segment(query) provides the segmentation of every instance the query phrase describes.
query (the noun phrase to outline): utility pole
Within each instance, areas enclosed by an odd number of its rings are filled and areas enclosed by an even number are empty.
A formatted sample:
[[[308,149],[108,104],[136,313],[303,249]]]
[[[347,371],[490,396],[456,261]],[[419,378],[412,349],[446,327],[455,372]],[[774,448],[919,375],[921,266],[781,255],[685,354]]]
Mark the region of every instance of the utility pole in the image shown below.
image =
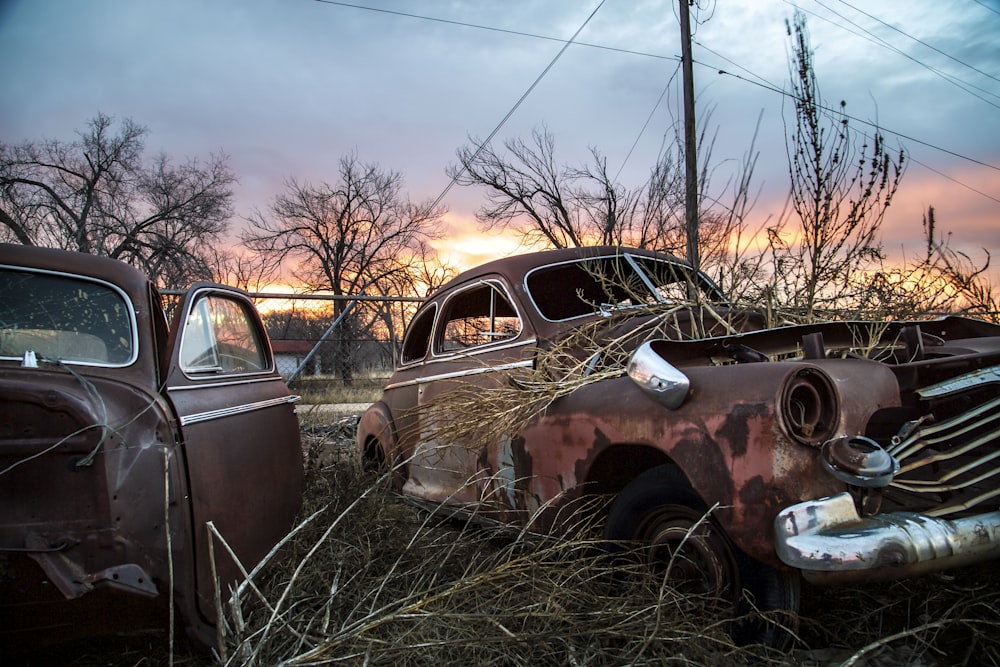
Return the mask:
[[[698,240],[698,185],[696,133],[693,76],[689,7],[691,0],[679,0],[682,60],[684,124],[686,176],[686,245],[688,262],[697,270],[700,264]]]

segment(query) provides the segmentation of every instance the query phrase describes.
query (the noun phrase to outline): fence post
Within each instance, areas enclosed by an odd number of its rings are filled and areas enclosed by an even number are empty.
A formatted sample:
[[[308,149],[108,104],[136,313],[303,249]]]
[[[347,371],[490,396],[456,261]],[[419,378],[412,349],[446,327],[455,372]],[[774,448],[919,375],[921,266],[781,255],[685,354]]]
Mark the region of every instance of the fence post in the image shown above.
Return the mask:
[[[357,299],[350,300],[342,312],[324,333],[285,383],[289,386],[309,363],[318,350],[320,345],[324,343],[327,338],[350,312],[357,301]]]

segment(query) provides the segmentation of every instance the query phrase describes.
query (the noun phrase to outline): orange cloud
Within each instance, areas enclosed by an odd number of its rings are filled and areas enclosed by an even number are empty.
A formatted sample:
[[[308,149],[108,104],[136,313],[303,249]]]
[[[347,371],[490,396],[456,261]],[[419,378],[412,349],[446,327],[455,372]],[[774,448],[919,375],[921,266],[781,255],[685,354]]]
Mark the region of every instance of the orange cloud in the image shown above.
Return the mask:
[[[445,217],[446,231],[443,237],[430,242],[439,262],[444,265],[454,267],[460,272],[492,260],[524,252],[517,233],[512,231],[483,232],[479,223],[473,218],[451,214]]]

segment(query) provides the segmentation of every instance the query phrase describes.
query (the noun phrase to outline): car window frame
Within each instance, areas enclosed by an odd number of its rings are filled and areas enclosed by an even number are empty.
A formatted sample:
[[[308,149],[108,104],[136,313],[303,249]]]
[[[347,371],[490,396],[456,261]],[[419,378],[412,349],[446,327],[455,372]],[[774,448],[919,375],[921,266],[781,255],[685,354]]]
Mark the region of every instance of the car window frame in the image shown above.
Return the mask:
[[[437,316],[440,311],[438,302],[432,302],[425,308],[419,309],[406,327],[397,363],[400,368],[406,367],[421,363],[430,357],[433,349],[437,323]],[[430,317],[430,324],[426,344],[421,356],[406,360],[403,356],[411,342],[411,333],[417,320],[423,317]]]
[[[507,346],[521,345],[519,340],[529,328],[526,318],[517,300],[513,298],[511,291],[501,277],[480,278],[469,284],[452,290],[441,303],[440,309],[436,313],[430,346],[431,358],[439,360],[478,354],[483,351],[501,349]],[[441,345],[447,323],[446,319],[449,303],[461,294],[480,287],[488,285],[499,291],[512,307],[519,321],[519,329],[515,335],[505,338],[454,350],[444,350]]]
[[[117,295],[125,305],[130,329],[130,344],[131,354],[127,360],[118,363],[67,359],[58,359],[58,363],[75,366],[116,369],[127,368],[135,364],[139,357],[141,340],[139,334],[139,325],[135,305],[126,291],[119,286],[109,281],[96,277],[65,271],[58,271],[26,266],[6,264],[0,264],[0,270],[9,270],[24,273],[42,274],[95,284],[108,289]],[[0,355],[1,360],[20,360],[22,356]]]
[[[667,258],[651,257],[630,253],[610,254],[576,258],[546,264],[534,267],[525,273],[523,279],[523,288],[527,298],[536,313],[546,322],[559,324],[596,316],[605,316],[609,313],[602,308],[564,318],[554,319],[548,317],[535,299],[535,295],[529,284],[529,280],[533,274],[543,270],[561,266],[583,264],[594,261],[617,260],[624,260],[640,280],[646,289],[650,291],[650,296],[656,299],[656,303],[667,303],[660,292],[656,289],[647,273],[638,265],[638,260],[645,259],[669,264],[696,277],[698,281],[695,285],[707,299],[717,298],[725,305],[725,299],[720,289],[704,274],[685,264]],[[622,311],[647,307],[652,304],[638,303],[619,307]]]
[[[204,381],[215,381],[271,374],[275,367],[274,356],[266,333],[260,327],[259,319],[247,310],[254,307],[236,292],[205,287],[197,289],[191,296],[184,312],[178,321],[181,328],[176,345],[177,367],[186,379],[197,382]],[[227,370],[220,365],[216,368],[207,368],[200,370],[193,368],[182,362],[182,358],[191,328],[187,323],[194,310],[207,300],[214,297],[229,302],[237,306],[251,332],[264,364],[260,369],[246,370]],[[215,328],[211,327],[211,335],[214,350],[218,353],[218,343]]]

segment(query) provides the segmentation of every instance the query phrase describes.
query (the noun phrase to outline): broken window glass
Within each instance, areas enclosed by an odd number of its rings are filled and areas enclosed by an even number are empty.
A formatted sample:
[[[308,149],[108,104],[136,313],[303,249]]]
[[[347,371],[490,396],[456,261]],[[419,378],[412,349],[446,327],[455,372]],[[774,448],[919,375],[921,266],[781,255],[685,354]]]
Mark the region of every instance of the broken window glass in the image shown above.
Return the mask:
[[[133,361],[136,353],[135,318],[131,306],[123,294],[108,284],[73,276],[50,273],[9,269],[0,269],[0,356],[19,358],[30,350],[38,357],[52,361],[101,365],[127,365]]]

